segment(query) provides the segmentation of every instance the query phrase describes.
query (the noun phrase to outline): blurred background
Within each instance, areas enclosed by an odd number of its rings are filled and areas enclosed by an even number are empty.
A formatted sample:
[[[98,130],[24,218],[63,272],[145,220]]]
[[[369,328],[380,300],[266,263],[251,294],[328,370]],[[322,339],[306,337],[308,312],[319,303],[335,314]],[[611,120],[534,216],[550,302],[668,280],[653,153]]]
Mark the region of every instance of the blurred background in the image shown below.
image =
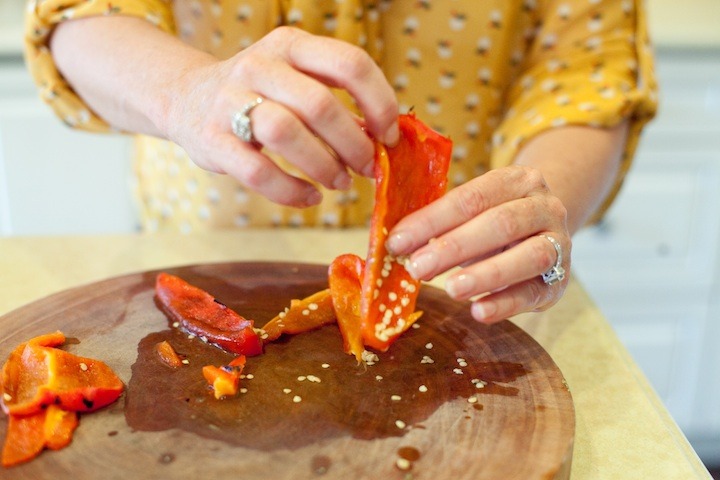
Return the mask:
[[[646,130],[633,169],[616,203],[601,224],[585,230],[576,237],[573,269],[619,335],[705,463],[711,467],[720,467],[720,288],[720,42],[720,0],[648,0],[650,32],[654,40],[661,93],[659,115]],[[23,0],[0,0],[0,235],[101,234],[136,232],[137,222],[130,192],[129,139],[121,136],[106,136],[75,132],[62,125],[39,100],[22,61]]]

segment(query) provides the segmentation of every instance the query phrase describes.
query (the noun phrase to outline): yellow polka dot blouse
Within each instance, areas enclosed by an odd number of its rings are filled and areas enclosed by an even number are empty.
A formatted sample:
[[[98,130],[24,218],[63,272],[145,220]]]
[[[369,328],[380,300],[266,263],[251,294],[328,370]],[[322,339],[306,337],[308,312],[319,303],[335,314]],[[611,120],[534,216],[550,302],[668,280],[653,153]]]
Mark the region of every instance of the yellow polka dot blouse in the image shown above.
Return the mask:
[[[361,46],[377,60],[395,90],[403,112],[413,108],[419,118],[454,140],[450,186],[460,184],[492,168],[509,164],[524,143],[542,131],[565,125],[613,126],[628,117],[631,127],[621,171],[605,209],[616,193],[629,166],[643,124],[655,114],[657,89],[641,0],[139,0],[31,0],[26,27],[26,60],[43,98],[64,122],[74,127],[94,131],[112,131],[111,127],[89,109],[56,70],[47,44],[54,25],[68,19],[96,15],[129,15],[141,17],[196,47],[226,59],[251,44],[279,25],[292,25],[315,34],[330,36]],[[372,182],[359,178],[348,192],[324,191],[324,200],[320,206],[301,210],[274,205],[225,176],[208,173],[196,167],[180,147],[156,138],[136,137],[134,159],[137,196],[144,228],[149,231],[168,230],[190,231],[209,228],[282,225],[364,226],[372,209]]]

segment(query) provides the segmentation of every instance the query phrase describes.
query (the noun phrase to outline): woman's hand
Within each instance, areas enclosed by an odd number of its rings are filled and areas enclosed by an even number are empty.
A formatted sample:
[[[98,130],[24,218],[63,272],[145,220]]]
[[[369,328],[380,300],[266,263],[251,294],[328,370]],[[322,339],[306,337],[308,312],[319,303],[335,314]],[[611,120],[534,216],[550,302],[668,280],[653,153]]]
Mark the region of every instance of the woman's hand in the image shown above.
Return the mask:
[[[184,72],[177,80],[163,127],[166,136],[183,147],[196,164],[208,170],[228,174],[277,203],[300,207],[317,204],[322,197],[315,187],[283,170],[261,148],[280,155],[310,178],[330,189],[347,189],[350,185],[349,168],[361,174],[372,175],[373,144],[362,128],[360,120],[331,92],[331,87],[346,90],[354,99],[364,116],[362,123],[371,135],[389,144],[397,143],[398,136],[397,126],[398,106],[394,93],[378,66],[363,50],[341,41],[309,34],[293,28],[281,26],[253,45],[225,61],[214,62]],[[259,96],[264,100],[250,112],[253,136],[257,143],[246,143],[232,133],[230,117]]]
[[[457,266],[462,267],[447,278],[446,289],[451,297],[458,300],[473,299],[471,308],[472,318],[487,323],[493,323],[522,312],[545,310],[557,302],[567,286],[567,278],[551,285],[546,284],[540,276],[555,265],[557,258],[555,247],[544,235],[552,237],[560,244],[563,256],[562,268],[569,271],[571,240],[566,223],[567,212],[561,200],[552,194],[539,170],[522,166],[511,166],[491,171],[448,192],[444,197],[406,217],[390,232],[387,247],[395,255],[410,255],[407,270],[417,279],[428,280]]]

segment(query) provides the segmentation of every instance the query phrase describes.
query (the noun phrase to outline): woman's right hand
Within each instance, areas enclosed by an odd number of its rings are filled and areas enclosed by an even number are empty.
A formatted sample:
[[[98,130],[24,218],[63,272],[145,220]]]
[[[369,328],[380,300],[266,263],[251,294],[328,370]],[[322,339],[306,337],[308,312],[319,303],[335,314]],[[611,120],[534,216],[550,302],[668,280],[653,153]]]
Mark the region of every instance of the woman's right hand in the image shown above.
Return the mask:
[[[364,129],[373,137],[391,145],[398,141],[397,117],[398,105],[393,90],[376,64],[362,49],[338,40],[312,35],[290,27],[279,27],[251,46],[225,61],[208,61],[201,66],[185,69],[169,86],[169,100],[160,130],[171,140],[183,147],[195,163],[207,170],[231,175],[245,185],[277,203],[299,207],[313,205],[320,201],[321,195],[313,185],[281,169],[262,149],[280,155],[310,178],[330,189],[347,189],[351,183],[347,168],[367,176],[373,175],[373,144]],[[231,116],[260,96],[264,100],[250,112],[253,136],[257,143],[246,143],[234,134],[231,127]],[[364,118],[360,119],[331,92],[333,88],[345,89],[353,98]]]

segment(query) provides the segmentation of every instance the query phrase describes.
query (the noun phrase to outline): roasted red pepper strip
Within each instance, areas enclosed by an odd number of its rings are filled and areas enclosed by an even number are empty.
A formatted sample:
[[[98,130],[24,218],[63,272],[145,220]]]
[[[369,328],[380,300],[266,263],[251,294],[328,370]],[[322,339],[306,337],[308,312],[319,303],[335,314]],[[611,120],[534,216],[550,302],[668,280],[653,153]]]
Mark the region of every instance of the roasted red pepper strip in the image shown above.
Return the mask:
[[[206,338],[208,342],[213,344],[229,352],[243,355],[252,356],[262,353],[262,342],[253,328],[253,321],[246,319],[220,302],[216,301],[214,297],[205,291],[188,283],[176,276],[161,272],[156,278],[156,296],[162,309],[169,318],[172,323],[178,322],[180,328],[188,333]]]
[[[283,334],[296,334],[315,329],[327,324],[335,323],[335,313],[333,307],[333,301],[329,289],[325,289],[301,300],[295,299],[291,300],[290,306],[263,326],[261,335],[263,342],[269,342],[277,339]]]
[[[208,383],[212,388],[216,399],[221,399],[227,396],[233,396],[237,394],[241,374],[244,368],[246,361],[245,355],[240,355],[228,364],[221,367],[210,365],[204,366],[202,370],[203,375]]]
[[[362,354],[365,350],[360,329],[361,325],[360,316],[360,301],[362,277],[365,265],[364,259],[352,254],[346,254],[336,257],[329,267],[329,282],[335,314],[337,318],[338,326],[343,337],[344,351],[355,356],[358,361],[362,361]]]
[[[413,115],[400,115],[400,142],[394,147],[388,148],[376,141],[375,152],[375,171],[376,185],[375,204],[371,224],[369,251],[363,279],[361,308],[363,341],[366,345],[381,351],[386,351],[392,342],[418,318],[420,313],[415,311],[415,304],[419,290],[419,283],[409,275],[401,262],[390,256],[385,247],[388,233],[402,218],[435,200],[444,194],[447,184],[447,173],[451,157],[452,141],[430,129]]]
[[[7,435],[2,454],[2,466],[7,467],[14,466],[33,459],[45,448],[56,450],[63,448],[71,442],[73,433],[78,425],[78,417],[76,413],[63,410],[59,406],[51,405],[45,409],[27,416],[9,415]]]
[[[68,411],[87,412],[96,410],[115,401],[123,390],[123,383],[106,364],[97,360],[81,357],[47,345],[59,345],[65,340],[61,332],[39,337],[18,346],[12,353],[3,367],[0,385],[2,389],[2,406],[6,413],[16,415],[29,415],[37,412],[49,405],[54,404]]]

